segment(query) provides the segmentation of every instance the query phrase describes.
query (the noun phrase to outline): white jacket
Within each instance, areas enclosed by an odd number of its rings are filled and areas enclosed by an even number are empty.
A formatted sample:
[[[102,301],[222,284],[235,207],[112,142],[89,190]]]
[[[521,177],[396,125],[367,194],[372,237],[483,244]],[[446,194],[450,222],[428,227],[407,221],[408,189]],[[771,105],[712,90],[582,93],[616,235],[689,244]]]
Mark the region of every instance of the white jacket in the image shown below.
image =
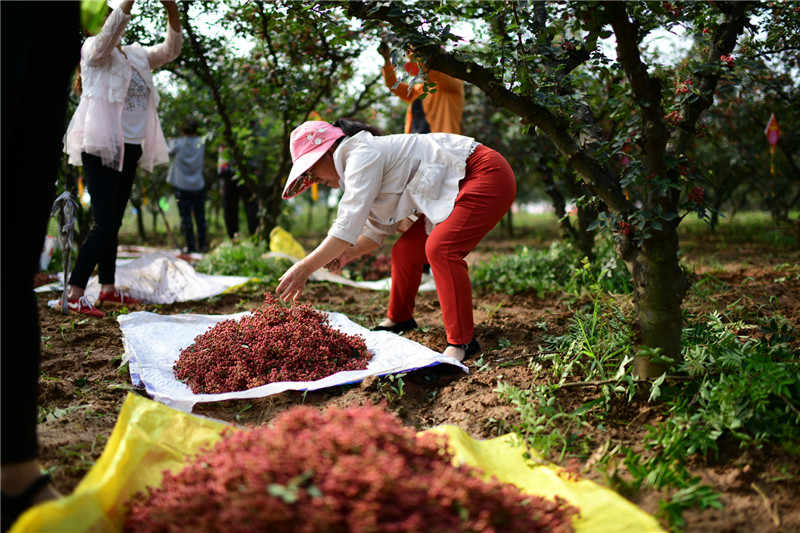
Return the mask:
[[[446,133],[386,135],[377,137],[363,131],[352,137],[345,138],[333,154],[335,167],[339,175],[342,192],[337,217],[327,234],[355,245],[360,234],[382,245],[387,236],[395,232],[399,223],[407,217],[425,215],[428,234],[435,225],[445,220],[453,210],[459,190],[459,182],[465,177],[466,161],[477,143],[470,137]]]
[[[81,69],[82,91],[81,99],[66,133],[64,152],[68,154],[70,164],[81,166],[81,151],[101,157],[104,165],[121,170],[124,156],[124,138],[121,119],[123,106],[132,75],[132,69],[136,69],[150,89],[145,136],[142,145],[143,152],[139,162],[140,167],[152,172],[153,165],[169,163],[168,149],[157,113],[159,97],[153,81],[152,71],[179,56],[183,36],[168,25],[164,43],[149,47],[144,47],[137,43],[122,47],[124,55],[117,47],[131,18],[116,8],[109,16],[98,35],[87,39],[81,48]]]

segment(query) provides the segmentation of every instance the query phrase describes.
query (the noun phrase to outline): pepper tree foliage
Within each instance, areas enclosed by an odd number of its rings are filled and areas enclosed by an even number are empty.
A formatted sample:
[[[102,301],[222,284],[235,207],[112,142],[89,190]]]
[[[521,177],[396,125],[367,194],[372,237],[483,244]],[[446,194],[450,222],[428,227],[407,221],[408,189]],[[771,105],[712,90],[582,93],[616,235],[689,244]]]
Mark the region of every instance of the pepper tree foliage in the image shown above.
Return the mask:
[[[429,67],[466,80],[486,92],[496,105],[506,108],[550,140],[577,176],[582,205],[595,207],[598,217],[585,228],[612,231],[618,252],[631,273],[634,284],[634,313],[639,343],[647,347],[635,359],[635,373],[645,378],[660,375],[668,366],[655,362],[654,353],[677,361],[681,352],[681,305],[688,285],[678,262],[678,224],[689,211],[708,216],[704,197],[705,173],[700,162],[690,160],[687,155],[696,138],[701,115],[712,106],[720,82],[732,74],[729,59],[746,27],[766,8],[762,4],[739,2],[522,2],[454,3],[341,2],[342,8],[356,19],[387,22],[401,40],[426,61]],[[694,50],[679,67],[655,66],[643,51],[642,41],[654,31],[682,26],[705,43],[705,51]],[[486,21],[483,44],[446,52],[441,45],[459,42],[450,22],[461,16]],[[692,80],[689,92],[675,91],[674,79]],[[600,45],[607,38],[615,48],[614,54],[606,54]]]
[[[184,40],[180,58],[164,66],[174,77],[175,93],[169,102],[169,110],[161,110],[165,130],[171,127],[170,120],[180,121],[184,118],[175,113],[176,109],[189,110],[202,122],[210,138],[206,151],[215,162],[218,146],[224,146],[236,171],[236,178],[254,191],[260,202],[259,237],[267,241],[271,230],[283,220],[281,216],[289,207],[281,198],[282,189],[291,167],[289,140],[291,131],[304,121],[318,116],[331,121],[340,116],[355,116],[372,107],[378,94],[378,76],[353,91],[342,90],[353,76],[362,47],[359,31],[348,26],[344,16],[329,9],[312,9],[293,2],[254,2],[234,0],[179,3]],[[163,16],[156,6],[143,6],[135,30],[144,40],[158,41]],[[332,33],[325,29],[333,22],[340,31]]]
[[[797,210],[800,200],[800,135],[797,125],[800,120],[800,108],[796,103],[800,97],[798,74],[800,70],[800,4],[769,2],[760,17],[753,20],[755,32],[744,35],[732,64],[731,75],[721,84],[717,94],[718,103],[704,116],[705,140],[694,147],[696,159],[702,160],[711,177],[706,190],[708,200],[713,206],[711,223],[715,223],[718,211],[725,211],[732,215],[740,209],[757,208],[768,210],[776,222],[794,224],[796,231],[795,241],[800,244],[800,218],[790,219],[790,210]],[[770,150],[764,131],[769,118],[773,112],[781,128],[781,136],[773,155]],[[703,28],[700,32],[707,33],[709,29]]]

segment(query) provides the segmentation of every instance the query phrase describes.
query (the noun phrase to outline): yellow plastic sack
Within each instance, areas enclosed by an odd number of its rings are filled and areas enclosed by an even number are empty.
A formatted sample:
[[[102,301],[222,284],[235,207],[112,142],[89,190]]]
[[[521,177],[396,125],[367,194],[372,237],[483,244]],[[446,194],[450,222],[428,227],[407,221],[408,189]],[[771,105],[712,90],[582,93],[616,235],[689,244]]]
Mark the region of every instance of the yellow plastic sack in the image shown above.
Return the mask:
[[[270,250],[273,252],[283,253],[301,260],[306,257],[306,253],[301,244],[295,240],[291,234],[277,225],[270,233]]]
[[[126,503],[133,495],[149,486],[160,485],[163,470],[179,471],[186,463],[187,458],[203,447],[219,440],[222,431],[229,426],[175,410],[131,392],[124,403],[113,431],[100,458],[70,496],[34,507],[24,513],[11,529],[11,533],[50,532],[121,532],[127,512]]]
[[[134,394],[129,394],[105,450],[94,467],[68,497],[32,508],[19,519],[10,533],[63,531],[73,533],[96,532],[119,532],[124,524],[127,502],[131,496],[147,487],[160,485],[163,470],[177,471],[200,449],[219,440],[224,429],[230,426],[181,412]],[[558,494],[580,509],[580,516],[572,522],[577,533],[637,533],[664,532],[655,519],[616,493],[587,480],[573,481],[558,475],[559,468],[553,465],[535,464],[521,455],[524,450],[514,434],[488,440],[474,440],[456,426],[441,426],[428,430],[446,435],[453,450],[455,464],[464,463],[481,469],[486,475],[517,486],[525,492],[551,498]]]
[[[573,519],[573,526],[577,533],[617,532],[624,533],[659,533],[664,532],[657,520],[614,491],[588,480],[575,481],[558,474],[564,470],[555,465],[543,462],[534,449],[528,451],[535,459],[525,459],[523,454],[526,450],[514,433],[488,440],[474,440],[457,426],[444,425],[427,431],[446,434],[454,455],[454,464],[464,464],[481,469],[487,479],[493,477],[516,486],[526,493],[552,499],[557,495],[565,499],[580,510],[580,517]]]

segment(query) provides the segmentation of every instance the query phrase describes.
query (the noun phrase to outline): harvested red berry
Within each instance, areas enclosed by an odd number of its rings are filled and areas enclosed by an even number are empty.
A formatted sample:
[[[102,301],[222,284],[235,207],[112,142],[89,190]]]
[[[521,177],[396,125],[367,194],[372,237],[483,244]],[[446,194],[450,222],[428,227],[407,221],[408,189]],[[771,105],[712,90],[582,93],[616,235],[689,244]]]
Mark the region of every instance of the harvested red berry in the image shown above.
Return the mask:
[[[314,381],[340,371],[365,369],[371,357],[362,336],[345,334],[331,327],[325,314],[313,309],[309,303],[286,307],[272,295],[266,294],[264,307],[238,320],[225,320],[196,338],[193,344],[183,349],[174,365],[175,377],[189,386],[194,393],[220,393],[244,390],[275,382],[288,381]]]
[[[515,486],[477,477],[478,471],[467,466],[452,467],[451,456],[440,437],[429,434],[417,437],[414,429],[403,425],[397,417],[375,406],[362,406],[343,409],[330,408],[324,412],[305,406],[291,409],[277,418],[273,428],[262,427],[234,432],[200,455],[178,473],[165,472],[161,487],[133,497],[124,530],[132,532],[179,532],[192,531],[236,533],[269,531],[366,533],[371,532],[573,532],[571,518],[579,512],[563,499],[550,500],[522,493]]]
[[[346,268],[350,272],[351,278],[360,281],[372,281],[387,278],[391,276],[391,257],[385,254],[376,254],[367,254],[347,264]]]

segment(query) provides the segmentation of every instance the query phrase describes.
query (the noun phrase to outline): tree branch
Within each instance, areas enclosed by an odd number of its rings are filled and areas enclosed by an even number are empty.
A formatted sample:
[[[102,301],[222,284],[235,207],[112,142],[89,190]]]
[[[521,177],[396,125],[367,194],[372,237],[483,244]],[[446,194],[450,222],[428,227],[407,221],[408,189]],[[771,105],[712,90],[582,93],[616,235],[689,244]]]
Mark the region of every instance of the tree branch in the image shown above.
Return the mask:
[[[191,4],[181,1],[180,6],[182,11],[183,27],[187,33],[194,53],[200,65],[200,71],[196,73],[200,79],[204,81],[211,91],[212,96],[223,124],[224,136],[234,158],[240,175],[248,187],[255,191],[255,185],[249,174],[247,166],[244,162],[244,157],[233,133],[233,127],[231,118],[223,99],[219,85],[216,81],[205,57],[205,51],[194,31],[188,12]]]
[[[672,143],[671,149],[680,154],[684,151],[690,137],[694,133],[701,114],[713,104],[713,97],[722,74],[720,68],[712,71],[707,69],[694,73],[699,99],[688,99],[681,110],[679,125],[678,136]],[[748,21],[747,13],[751,2],[733,2],[730,8],[725,10],[725,17],[722,23],[716,29],[707,57],[707,63],[720,62],[720,56],[731,54]]]
[[[364,2],[350,1],[343,5],[349,16],[363,20],[375,20],[387,22],[410,38],[415,43],[415,53],[423,57],[427,65],[431,68],[468,82],[480,88],[496,105],[507,109],[521,118],[524,124],[532,124],[545,133],[583,179],[587,187],[613,210],[622,213],[630,213],[635,209],[615,183],[613,176],[585,149],[570,135],[570,121],[554,113],[531,98],[525,98],[508,89],[492,71],[472,61],[463,61],[443,51],[440,46],[421,33],[413,21],[395,7]]]
[[[664,166],[664,155],[669,134],[664,121],[664,112],[661,102],[662,93],[660,81],[648,74],[647,67],[641,60],[638,44],[638,31],[628,16],[627,8],[624,2],[610,2],[602,4],[610,19],[617,41],[617,55],[626,73],[643,119],[645,156],[648,168],[660,175],[667,175]]]

